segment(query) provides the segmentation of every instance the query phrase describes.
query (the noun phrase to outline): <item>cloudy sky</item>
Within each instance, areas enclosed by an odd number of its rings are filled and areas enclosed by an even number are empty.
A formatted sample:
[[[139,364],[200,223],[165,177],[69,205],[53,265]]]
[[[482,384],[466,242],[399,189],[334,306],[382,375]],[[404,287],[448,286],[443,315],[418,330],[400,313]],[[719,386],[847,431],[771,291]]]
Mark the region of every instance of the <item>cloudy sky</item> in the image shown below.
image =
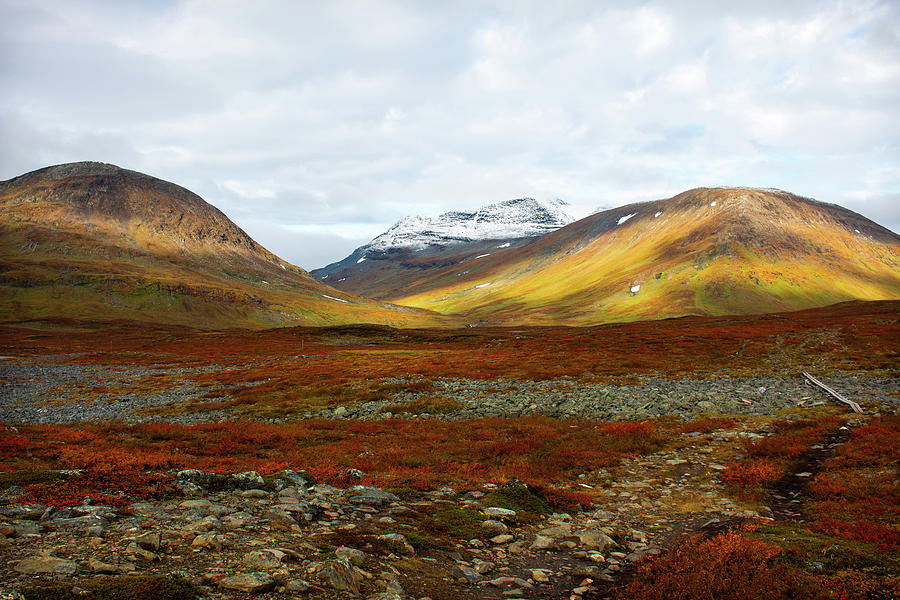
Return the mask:
[[[269,249],[307,269],[340,259],[406,214],[434,215],[522,196],[565,199],[576,217],[600,207],[668,197],[688,188],[711,185],[744,185],[779,188],[851,208],[900,232],[900,3],[892,0],[720,2],[429,1],[407,2],[149,0],[145,2],[61,0],[0,0],[0,180],[61,161],[98,160],[149,173],[190,188],[218,207]]]

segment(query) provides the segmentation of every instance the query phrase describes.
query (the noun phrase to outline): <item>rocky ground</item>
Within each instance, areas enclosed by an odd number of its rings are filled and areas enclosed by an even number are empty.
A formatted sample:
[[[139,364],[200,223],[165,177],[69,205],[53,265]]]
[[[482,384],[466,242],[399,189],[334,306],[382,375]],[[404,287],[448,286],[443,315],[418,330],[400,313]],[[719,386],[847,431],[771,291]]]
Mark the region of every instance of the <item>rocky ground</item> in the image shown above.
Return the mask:
[[[501,481],[473,490],[442,489],[408,495],[355,484],[358,473],[347,472],[345,486],[318,485],[292,470],[265,480],[252,472],[225,477],[194,471],[177,472],[179,495],[117,508],[86,505],[64,510],[18,503],[15,485],[0,498],[0,580],[0,598],[16,598],[15,592],[40,581],[77,581],[96,575],[179,575],[199,586],[206,598],[360,598],[383,600],[603,598],[631,572],[631,566],[643,557],[664,552],[687,534],[752,518],[798,518],[804,492],[802,482],[846,436],[836,436],[812,462],[799,463],[769,506],[742,504],[728,497],[718,475],[743,449],[742,440],[769,434],[773,415],[828,403],[828,398],[796,377],[758,376],[671,380],[630,375],[615,382],[593,383],[565,377],[546,381],[437,379],[429,392],[399,393],[391,400],[334,407],[304,416],[346,419],[432,416],[407,412],[403,406],[429,396],[439,396],[461,404],[443,419],[540,414],[561,418],[631,419],[665,415],[687,418],[710,413],[749,415],[734,426],[709,433],[685,433],[656,453],[626,460],[617,466],[580,475],[576,485],[595,502],[590,511],[549,514],[521,501],[535,498],[519,481]],[[236,412],[167,412],[166,416],[150,415],[147,409],[178,407],[216,391],[227,397],[228,389],[197,388],[190,381],[191,372],[218,368],[71,365],[58,356],[0,359],[0,423],[64,423],[122,418],[129,421],[160,420],[188,423],[237,419]],[[896,410],[898,377],[858,373],[828,375],[821,379],[868,408]],[[157,374],[176,384],[146,392],[128,387]]]
[[[362,597],[382,600],[414,598],[589,598],[602,596],[641,556],[658,553],[686,532],[758,514],[725,497],[717,475],[723,464],[739,450],[741,438],[763,435],[765,428],[742,426],[706,434],[685,434],[673,447],[638,459],[628,460],[613,469],[585,474],[579,484],[596,498],[594,510],[573,514],[533,515],[493,506],[484,499],[498,496],[494,486],[461,494],[447,488],[404,499],[373,487],[312,485],[292,471],[269,483],[251,471],[225,480],[191,470],[177,474],[183,495],[164,502],[142,502],[119,509],[94,505],[59,511],[36,505],[3,504],[0,553],[7,568],[0,573],[0,587],[15,588],[46,579],[69,580],[94,574],[179,574],[202,586],[209,598],[339,598]],[[409,527],[438,515],[474,515],[480,535],[430,545],[409,534]],[[504,485],[513,495],[521,484],[513,480]]]
[[[537,414],[560,418],[630,419],[669,415],[690,419],[700,414],[717,413],[748,415],[768,415],[784,409],[825,404],[827,399],[819,390],[811,388],[799,374],[793,377],[760,376],[670,380],[658,377],[635,376],[620,384],[586,383],[570,377],[542,381],[445,378],[433,380],[435,391],[397,394],[392,401],[365,402],[304,413],[303,418],[380,419],[393,417],[431,417],[404,411],[402,404],[435,395],[462,403],[460,409],[439,416],[445,419],[467,419],[491,416],[507,417]],[[159,407],[178,407],[203,398],[228,399],[228,389],[199,388],[189,380],[194,373],[223,369],[214,365],[192,368],[166,366],[143,367],[82,365],[60,362],[73,356],[52,356],[0,360],[0,422],[59,423],[121,419],[131,422],[166,421],[190,424],[239,418],[237,412],[226,410],[194,412],[165,411],[165,415],[156,414]],[[861,372],[821,376],[822,381],[865,405],[897,402],[896,390],[900,388],[900,375],[874,376]],[[132,382],[169,376],[177,382],[160,389],[139,392],[127,391]],[[101,389],[88,396],[74,392],[79,389]],[[410,380],[399,378],[386,381],[402,384]]]

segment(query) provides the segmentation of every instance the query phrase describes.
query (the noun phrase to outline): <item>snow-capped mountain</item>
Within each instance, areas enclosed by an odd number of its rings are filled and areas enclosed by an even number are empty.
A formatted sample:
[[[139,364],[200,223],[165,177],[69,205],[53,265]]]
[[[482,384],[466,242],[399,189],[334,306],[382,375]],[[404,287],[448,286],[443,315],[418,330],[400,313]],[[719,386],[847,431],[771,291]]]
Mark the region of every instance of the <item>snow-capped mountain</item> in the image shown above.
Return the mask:
[[[392,293],[399,293],[420,277],[434,268],[471,261],[474,269],[484,258],[525,245],[572,222],[572,218],[563,209],[568,204],[561,200],[539,201],[532,198],[520,198],[488,205],[473,212],[452,211],[433,218],[418,216],[405,217],[383,233],[342,260],[311,272],[315,277],[342,290],[374,297]]]
[[[532,198],[521,198],[488,205],[474,212],[451,211],[434,218],[418,216],[404,217],[383,234],[379,235],[362,249],[384,251],[394,248],[422,249],[431,246],[443,246],[479,240],[498,240],[539,236],[571,223],[574,219],[564,212],[562,207],[568,205],[563,200],[540,202]]]

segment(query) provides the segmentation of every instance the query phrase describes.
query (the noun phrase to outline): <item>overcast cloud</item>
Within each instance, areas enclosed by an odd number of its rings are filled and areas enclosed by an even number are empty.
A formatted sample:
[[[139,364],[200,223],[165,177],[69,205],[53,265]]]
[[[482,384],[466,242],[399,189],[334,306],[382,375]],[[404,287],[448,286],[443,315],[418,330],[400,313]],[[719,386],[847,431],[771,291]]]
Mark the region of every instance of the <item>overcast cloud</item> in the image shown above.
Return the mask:
[[[600,207],[668,197],[688,188],[711,185],[744,185],[779,188],[846,206],[900,232],[900,3],[892,1],[618,2],[336,2],[186,0],[134,2],[62,0],[0,0],[0,180],[55,163],[85,160],[109,162],[167,179],[199,193],[275,253],[309,270],[339,259],[407,214],[433,215],[523,196],[565,199],[576,217]]]

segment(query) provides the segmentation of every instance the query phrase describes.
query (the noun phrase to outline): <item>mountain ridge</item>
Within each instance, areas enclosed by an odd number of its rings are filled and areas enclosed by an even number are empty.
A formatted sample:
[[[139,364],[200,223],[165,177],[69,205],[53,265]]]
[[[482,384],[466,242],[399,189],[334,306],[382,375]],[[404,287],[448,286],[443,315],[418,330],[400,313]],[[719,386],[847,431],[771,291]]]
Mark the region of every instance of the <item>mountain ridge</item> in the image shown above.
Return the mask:
[[[189,190],[170,182],[105,163],[83,162],[46,167],[0,183],[0,320],[15,320],[46,317],[86,317],[122,318],[197,325],[203,327],[239,326],[318,325],[370,322],[402,326],[439,324],[454,321],[428,312],[364,299],[322,284],[304,270],[281,259],[256,242],[223,213]]]
[[[516,324],[584,324],[620,320],[648,319],[695,314],[745,314],[809,308],[854,299],[900,299],[900,236],[846,208],[790,194],[753,188],[696,188],[667,199],[637,203],[591,215],[505,254],[486,258],[479,270],[466,272],[458,266],[431,273],[425,285],[382,298],[397,303],[460,314],[476,322]]]
[[[434,218],[416,216],[404,217],[386,231],[341,260],[310,272],[313,276],[340,289],[365,296],[382,295],[400,292],[414,280],[436,266],[445,267],[472,260],[477,260],[498,252],[524,245],[574,220],[561,209],[568,204],[561,200],[539,201],[532,198],[519,198],[486,205],[474,211],[448,211]]]

